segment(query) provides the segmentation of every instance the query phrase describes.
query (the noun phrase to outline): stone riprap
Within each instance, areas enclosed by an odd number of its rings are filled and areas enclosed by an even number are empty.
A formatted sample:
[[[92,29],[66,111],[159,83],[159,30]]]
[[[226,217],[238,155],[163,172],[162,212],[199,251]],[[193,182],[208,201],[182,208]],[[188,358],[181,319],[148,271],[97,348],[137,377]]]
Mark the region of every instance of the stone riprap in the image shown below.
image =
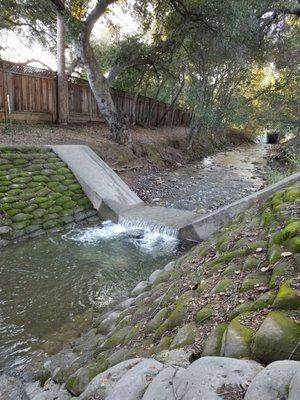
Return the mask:
[[[280,361],[272,363],[266,368],[254,361],[248,360],[240,360],[223,357],[203,357],[185,368],[174,365],[170,366],[161,363],[152,358],[147,359],[137,358],[126,360],[95,376],[80,395],[73,396],[64,385],[48,380],[42,387],[38,382],[22,383],[17,379],[2,375],[0,379],[0,390],[1,400],[104,400],[194,400],[198,399],[215,400],[245,399],[246,400],[299,400],[299,390],[300,362],[292,361]]]
[[[93,222],[100,221],[90,201],[83,192],[81,187],[70,170],[51,149],[45,148],[19,147],[0,147],[0,246],[20,238],[37,236],[46,232],[84,221]]]

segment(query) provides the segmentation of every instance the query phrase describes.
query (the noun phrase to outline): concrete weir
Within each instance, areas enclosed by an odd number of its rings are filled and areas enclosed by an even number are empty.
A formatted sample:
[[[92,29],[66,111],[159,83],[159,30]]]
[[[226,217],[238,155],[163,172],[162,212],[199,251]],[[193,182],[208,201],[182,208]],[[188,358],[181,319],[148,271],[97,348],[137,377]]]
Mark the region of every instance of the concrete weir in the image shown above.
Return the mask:
[[[65,162],[74,174],[102,220],[110,219],[128,226],[134,225],[144,227],[178,236],[182,240],[186,240],[198,242],[206,239],[215,232],[219,230],[233,218],[250,207],[257,202],[262,201],[275,192],[300,180],[300,172],[292,175],[259,191],[208,214],[200,216],[188,211],[162,207],[146,205],[108,165],[87,146],[77,145],[60,145],[52,146],[52,150]]]

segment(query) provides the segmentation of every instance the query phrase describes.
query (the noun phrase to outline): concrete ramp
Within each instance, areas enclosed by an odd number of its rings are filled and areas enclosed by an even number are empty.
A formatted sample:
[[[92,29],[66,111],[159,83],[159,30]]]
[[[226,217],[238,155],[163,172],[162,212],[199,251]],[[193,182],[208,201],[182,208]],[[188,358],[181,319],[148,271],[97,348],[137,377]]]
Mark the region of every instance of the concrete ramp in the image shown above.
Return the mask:
[[[94,207],[98,212],[100,217],[105,220],[108,219],[117,220],[119,215],[127,209],[144,203],[109,166],[93,151],[88,146],[78,145],[59,145],[57,146],[51,146],[53,151],[65,162],[74,174],[87,196],[91,201]]]

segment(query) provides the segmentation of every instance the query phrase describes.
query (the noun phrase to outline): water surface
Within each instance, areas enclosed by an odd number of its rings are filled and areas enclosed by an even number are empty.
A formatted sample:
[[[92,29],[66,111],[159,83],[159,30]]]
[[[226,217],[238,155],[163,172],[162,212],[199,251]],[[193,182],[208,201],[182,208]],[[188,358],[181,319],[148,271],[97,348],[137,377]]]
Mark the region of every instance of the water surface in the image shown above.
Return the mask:
[[[176,251],[177,243],[176,239],[155,233],[139,231],[112,224],[107,224],[102,228],[87,228],[35,239],[1,249],[0,258],[0,370],[21,370],[31,356],[32,348],[42,343],[46,337],[55,332],[78,315],[92,307],[98,309],[109,304],[133,287],[137,282],[146,278],[152,271],[168,262]]]

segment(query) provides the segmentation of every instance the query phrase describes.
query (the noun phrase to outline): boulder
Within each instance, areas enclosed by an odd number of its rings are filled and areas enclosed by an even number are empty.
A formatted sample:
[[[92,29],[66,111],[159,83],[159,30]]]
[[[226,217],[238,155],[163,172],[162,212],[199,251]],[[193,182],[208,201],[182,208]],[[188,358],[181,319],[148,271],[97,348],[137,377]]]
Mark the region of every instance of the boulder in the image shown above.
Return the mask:
[[[156,270],[150,275],[148,279],[151,284],[154,283],[159,276],[162,272],[162,271],[163,270],[160,269]]]
[[[254,361],[244,360],[239,360],[223,357],[203,357],[192,363],[180,376],[179,382],[175,386],[177,397],[182,400],[202,399],[209,400],[220,400],[219,392],[228,386],[239,386],[253,379],[263,368],[261,365]]]
[[[175,349],[173,350],[164,350],[159,353],[155,356],[155,359],[165,364],[170,366],[174,365],[182,367],[187,367],[190,363],[189,359],[192,352],[188,352],[183,349]]]
[[[204,345],[204,347],[202,353],[202,357],[207,356],[219,356],[221,352],[223,334],[227,328],[228,324],[226,323],[222,323],[217,326],[213,328],[208,337]]]
[[[133,359],[127,360],[116,365],[101,373],[94,377],[85,390],[79,397],[80,400],[89,400],[94,397],[95,398],[100,397],[98,398],[103,399],[122,377],[135,366],[145,359],[139,358],[135,358]]]
[[[287,399],[291,400],[293,391],[296,395],[295,389],[298,387],[300,390],[300,379],[297,383],[297,379],[292,378],[300,378],[300,366],[300,362],[287,360],[282,361],[277,361],[270,364],[256,376],[250,384],[245,396],[245,400],[278,400]],[[293,400],[299,399],[299,391],[297,395]]]
[[[150,384],[143,395],[142,400],[176,400],[176,395],[174,392],[174,386],[180,377],[184,370],[183,368],[172,366],[170,366],[161,371],[154,379]]]
[[[194,323],[190,323],[190,324],[185,325],[179,329],[176,335],[171,344],[170,348],[171,350],[173,349],[180,348],[193,343],[195,339],[197,329]]]
[[[256,333],[254,337],[252,351],[255,358],[263,362],[268,363],[278,360],[293,358],[291,359],[300,359],[300,349],[297,345],[299,341],[300,333],[300,325],[280,311],[274,311],[269,313]]]
[[[131,292],[132,296],[137,296],[148,289],[150,285],[149,282],[145,281],[140,281]]]
[[[145,391],[148,386],[164,367],[161,363],[153,359],[146,359],[130,369],[116,384],[112,390],[108,394],[105,400],[136,400],[141,398]]]
[[[29,400],[29,398],[26,393],[24,387],[20,381],[16,378],[8,376],[4,374],[0,376],[0,399],[3,400]]]
[[[221,355],[227,357],[238,358],[249,357],[251,353],[250,348],[251,341],[254,334],[253,330],[243,325],[241,321],[242,316],[238,316],[230,322],[228,327],[223,336],[222,342]]]
[[[175,267],[175,263],[176,265],[175,261],[173,261],[169,263],[163,268],[165,271],[170,271],[174,269]]]
[[[154,317],[149,321],[145,327],[145,332],[150,333],[155,331],[163,322],[167,317],[169,313],[169,309],[167,308],[163,308],[157,313],[156,313]]]
[[[300,308],[300,290],[295,289],[291,287],[286,283],[285,283],[281,285],[281,286],[275,300],[272,306],[276,309],[280,309],[297,310]]]

